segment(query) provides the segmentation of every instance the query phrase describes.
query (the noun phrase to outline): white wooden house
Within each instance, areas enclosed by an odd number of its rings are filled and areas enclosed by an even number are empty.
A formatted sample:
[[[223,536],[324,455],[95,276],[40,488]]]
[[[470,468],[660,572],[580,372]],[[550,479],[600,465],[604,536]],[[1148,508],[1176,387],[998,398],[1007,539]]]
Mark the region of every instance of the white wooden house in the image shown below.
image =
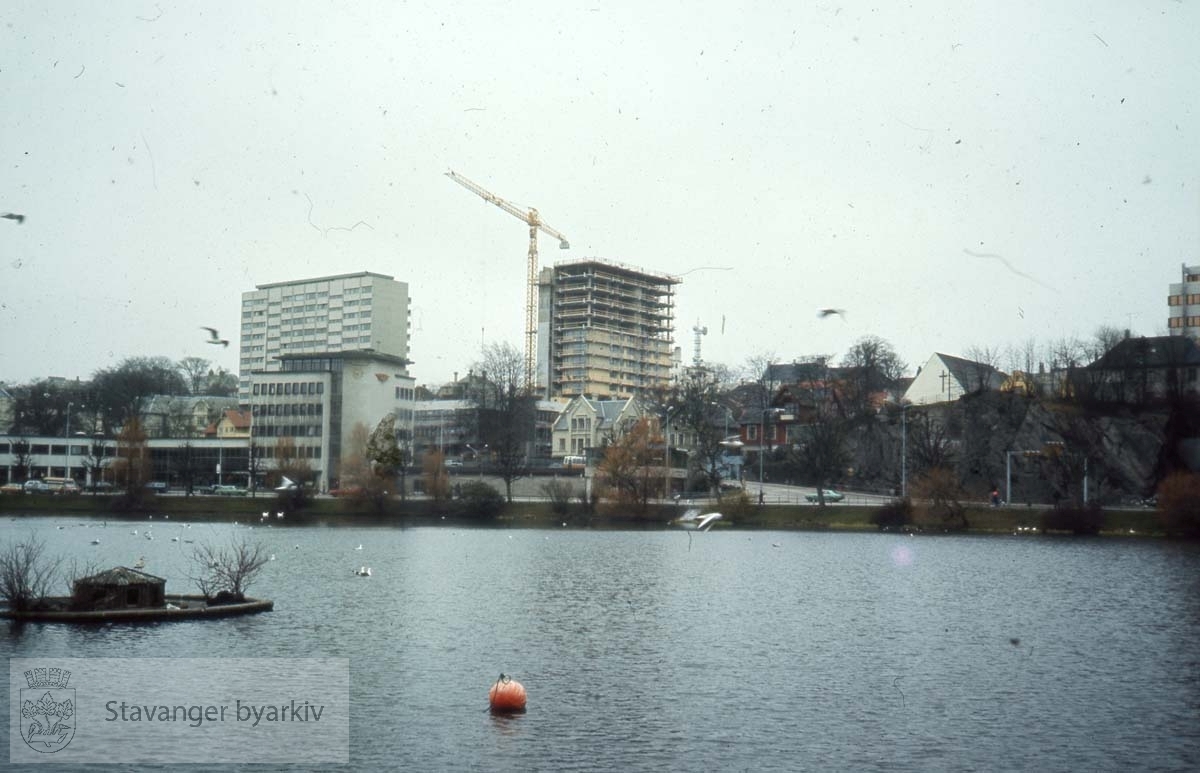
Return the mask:
[[[568,402],[552,428],[552,457],[560,459],[566,456],[584,456],[591,463],[595,462],[594,455],[607,444],[620,437],[645,415],[645,406],[636,398],[609,400],[596,400],[583,396],[575,396]]]
[[[954,401],[968,394],[984,391],[998,390],[1007,378],[1006,374],[989,365],[940,353],[934,353],[917,374],[904,393],[903,400],[908,403],[919,405]]]

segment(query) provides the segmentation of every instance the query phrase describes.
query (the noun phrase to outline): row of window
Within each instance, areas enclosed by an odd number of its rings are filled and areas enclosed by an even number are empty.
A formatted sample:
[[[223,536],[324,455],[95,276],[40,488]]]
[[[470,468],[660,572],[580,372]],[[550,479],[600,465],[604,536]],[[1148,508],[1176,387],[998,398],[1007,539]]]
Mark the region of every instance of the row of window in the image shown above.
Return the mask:
[[[1189,294],[1185,295],[1172,295],[1168,297],[1168,305],[1171,306],[1187,305],[1200,304],[1200,294]]]
[[[323,414],[322,405],[318,403],[286,403],[282,404],[269,403],[265,404],[252,404],[252,415],[256,417],[281,416],[314,416],[318,417]]]
[[[279,395],[319,395],[324,393],[324,382],[301,382],[297,383],[289,382],[272,382],[266,384],[254,383],[252,391],[254,395],[266,395],[270,396]]]
[[[299,425],[294,424],[277,426],[265,425],[257,425],[253,427],[253,433],[255,437],[321,437],[323,433],[321,425]]]
[[[1168,319],[1168,329],[1178,329],[1186,327],[1196,327],[1200,326],[1200,316],[1189,316],[1185,317],[1173,317]]]
[[[320,446],[294,446],[296,456],[300,458],[315,459],[320,459],[322,456]],[[257,447],[255,456],[259,458],[274,458],[276,455],[274,446]]]
[[[67,448],[63,445],[31,444],[28,450],[29,455],[38,455],[65,456]],[[71,450],[71,456],[83,456],[89,454],[88,446],[84,445],[72,445]],[[0,443],[0,453],[12,453],[11,443]],[[111,450],[107,455],[112,455]]]

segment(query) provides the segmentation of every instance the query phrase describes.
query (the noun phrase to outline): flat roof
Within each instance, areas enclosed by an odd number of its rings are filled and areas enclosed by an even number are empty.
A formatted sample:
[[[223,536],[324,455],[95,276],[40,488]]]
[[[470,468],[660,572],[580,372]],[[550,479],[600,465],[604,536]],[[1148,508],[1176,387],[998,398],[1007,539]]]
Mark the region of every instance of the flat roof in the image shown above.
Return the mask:
[[[395,281],[393,276],[380,274],[374,272],[364,271],[362,272],[350,273],[305,279],[291,280],[261,284],[256,285],[256,289],[262,290],[277,287],[314,283],[353,278],[373,277],[391,281]]]

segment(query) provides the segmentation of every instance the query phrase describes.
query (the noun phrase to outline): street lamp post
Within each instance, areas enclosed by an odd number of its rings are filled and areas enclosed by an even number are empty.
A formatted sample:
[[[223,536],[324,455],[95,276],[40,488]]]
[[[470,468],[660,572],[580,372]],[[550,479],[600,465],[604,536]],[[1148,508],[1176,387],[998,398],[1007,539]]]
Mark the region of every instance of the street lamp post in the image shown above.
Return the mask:
[[[760,419],[759,460],[759,481],[760,485],[759,500],[761,504],[764,500],[764,455],[766,439],[765,430],[767,414],[777,414],[779,409],[769,408],[763,410]]]
[[[668,411],[665,418],[664,431],[664,488],[663,501],[665,502],[670,499],[671,479],[670,454],[670,415]]]
[[[1006,505],[1011,505],[1011,460],[1013,455],[1021,452],[1010,451],[1006,451],[1006,486],[1005,501]]]
[[[906,403],[901,403],[902,421],[902,470],[901,468],[902,477],[901,494],[903,498],[907,498],[907,441],[906,418],[906,411],[910,404]]]
[[[482,463],[481,450],[474,448],[470,443],[464,444],[466,448],[473,452],[476,460],[479,479],[482,482]],[[485,450],[489,447],[485,443],[483,447]]]
[[[765,439],[765,426],[766,410],[764,410],[760,417],[759,447],[758,451],[759,463],[759,482],[760,486],[759,497],[759,503],[762,504],[764,500],[764,461]]]
[[[65,436],[65,477],[71,478],[70,439],[70,413],[73,406],[73,402],[68,402],[66,414],[66,420],[64,436]]]

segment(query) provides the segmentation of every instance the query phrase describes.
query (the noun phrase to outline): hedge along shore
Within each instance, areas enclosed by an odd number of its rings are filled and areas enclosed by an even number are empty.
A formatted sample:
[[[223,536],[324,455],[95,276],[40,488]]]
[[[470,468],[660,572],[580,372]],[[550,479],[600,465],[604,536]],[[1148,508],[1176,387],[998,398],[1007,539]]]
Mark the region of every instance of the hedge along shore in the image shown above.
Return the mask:
[[[506,528],[664,529],[690,506],[726,514],[718,529],[870,532],[879,530],[874,521],[881,508],[860,506],[774,505],[755,506],[735,501],[689,505],[651,505],[643,515],[635,515],[604,503],[589,514],[580,502],[571,502],[565,513],[556,510],[550,501],[519,501],[506,505],[498,515],[487,517],[467,513],[461,500],[442,502],[413,498],[389,501],[383,513],[369,503],[346,499],[323,498],[308,500],[302,509],[292,511],[274,496],[226,498],[220,497],[147,496],[135,509],[118,509],[112,495],[53,496],[49,495],[0,495],[0,513],[11,518],[63,515],[129,521],[164,520],[258,524],[267,511],[273,526],[430,526],[443,525]],[[923,533],[1026,534],[1031,527],[1041,529],[1045,508],[970,506],[964,513],[969,527],[965,530],[946,529],[927,521],[909,529]],[[1101,536],[1166,537],[1159,513],[1151,508],[1102,510]],[[282,510],[284,519],[275,517]]]

